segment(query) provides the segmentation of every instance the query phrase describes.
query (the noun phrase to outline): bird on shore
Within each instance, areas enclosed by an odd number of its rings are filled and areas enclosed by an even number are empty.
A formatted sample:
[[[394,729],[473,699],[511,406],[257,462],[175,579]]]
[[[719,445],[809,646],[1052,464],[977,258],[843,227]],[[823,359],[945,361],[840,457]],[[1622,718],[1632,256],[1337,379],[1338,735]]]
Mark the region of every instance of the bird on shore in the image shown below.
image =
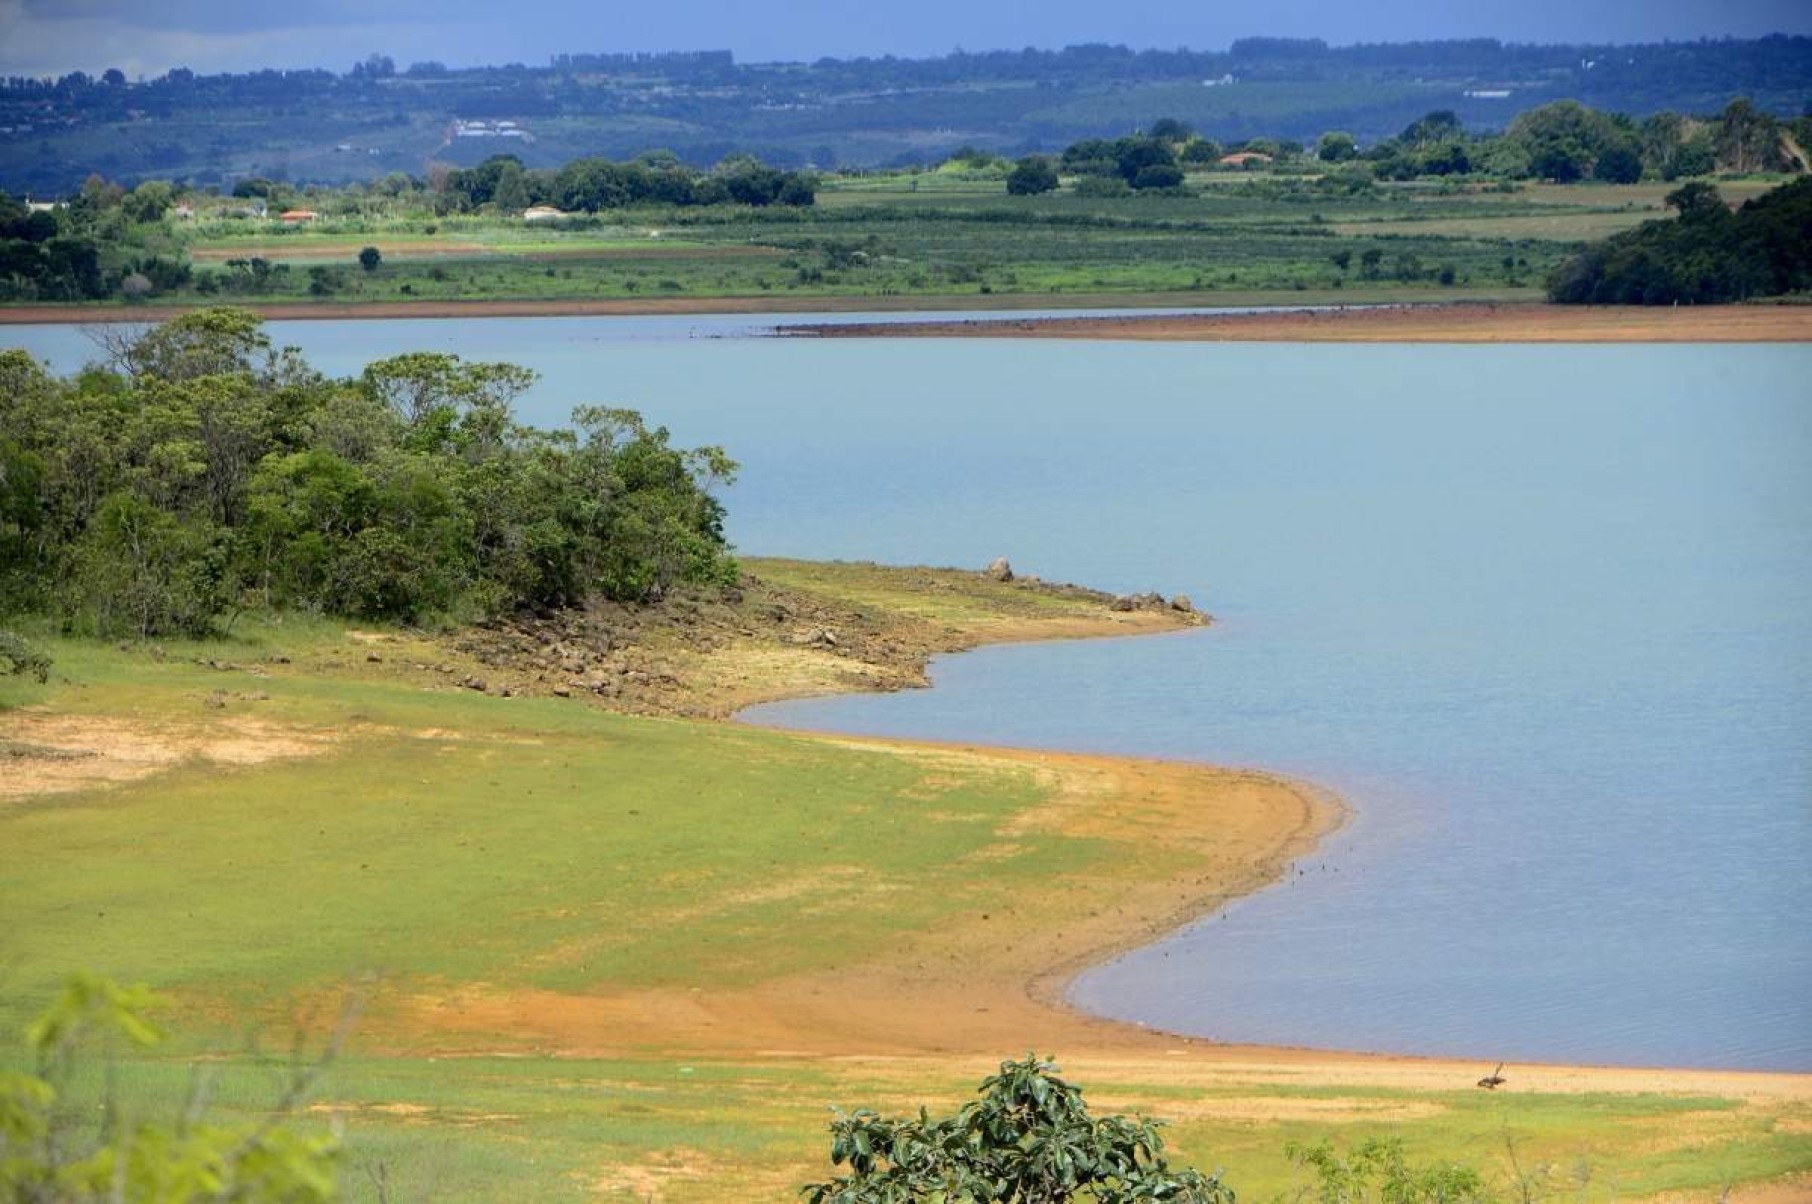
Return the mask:
[[[1490,1074],[1478,1080],[1477,1087],[1493,1090],[1508,1080],[1501,1073],[1505,1064],[1500,1062],[1495,1070]]]

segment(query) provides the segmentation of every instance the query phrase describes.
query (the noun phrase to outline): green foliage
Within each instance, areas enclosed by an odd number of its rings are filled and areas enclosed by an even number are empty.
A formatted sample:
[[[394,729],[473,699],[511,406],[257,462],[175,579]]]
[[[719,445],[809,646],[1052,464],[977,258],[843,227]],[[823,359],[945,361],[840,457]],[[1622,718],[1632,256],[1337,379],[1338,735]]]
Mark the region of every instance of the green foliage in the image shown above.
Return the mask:
[[[1668,196],[1668,204],[1679,212],[1676,221],[1650,221],[1592,247],[1563,263],[1548,279],[1549,297],[1556,302],[1642,304],[1719,303],[1812,289],[1812,180],[1811,176],[1779,187],[1749,202],[1734,214],[1725,206],[1715,187],[1700,181],[1689,182]]]
[[[1355,140],[1351,134],[1340,131],[1330,131],[1322,135],[1317,146],[1317,157],[1324,162],[1336,163],[1347,161],[1357,156],[1357,148]]]
[[[1565,183],[1586,179],[1626,182],[1640,177],[1640,146],[1634,126],[1625,118],[1591,109],[1575,101],[1562,99],[1521,114],[1510,125],[1506,137],[1528,156],[1529,171],[1534,177]],[[1636,164],[1634,176],[1630,175],[1632,162]]]
[[[1480,1204],[1489,1198],[1483,1180],[1475,1169],[1446,1161],[1418,1167],[1409,1161],[1402,1140],[1373,1138],[1362,1142],[1344,1155],[1325,1139],[1315,1145],[1289,1144],[1285,1151],[1294,1164],[1314,1170],[1317,1178],[1313,1197],[1322,1204]]]
[[[270,1119],[253,1124],[227,1126],[207,1123],[193,1105],[173,1122],[159,1123],[129,1119],[111,1096],[98,1100],[98,1125],[80,1118],[96,1115],[96,1103],[81,1098],[76,1071],[81,1056],[98,1045],[105,1057],[121,1044],[150,1049],[164,1039],[150,1015],[161,1002],[145,987],[126,987],[88,975],[75,975],[47,1011],[26,1028],[26,1044],[36,1068],[32,1073],[0,1072],[0,1198],[35,1204],[79,1204],[90,1201],[152,1201],[169,1204],[235,1201],[250,1204],[322,1204],[337,1199],[338,1142],[328,1136],[306,1136],[282,1127],[282,1106]]]
[[[357,257],[361,268],[368,273],[374,271],[381,265],[382,259],[381,251],[375,246],[367,245],[360,250]]]
[[[771,168],[748,156],[733,156],[709,173],[700,173],[672,160],[617,162],[601,157],[577,158],[556,171],[525,170],[515,158],[500,155],[472,169],[450,173],[444,193],[464,209],[489,204],[508,211],[530,203],[552,203],[565,210],[589,213],[652,204],[686,207],[734,203],[756,207],[770,206],[807,207],[815,203],[815,182],[809,174]]]
[[[1028,156],[1017,163],[1007,177],[1006,184],[1007,192],[1012,195],[1035,195],[1055,190],[1059,185],[1059,178],[1055,166],[1047,156]]]
[[[0,356],[0,486],[0,547],[8,551],[0,596],[59,613],[71,628],[111,635],[206,634],[225,614],[261,605],[407,620],[574,604],[595,593],[621,600],[652,599],[679,581],[720,582],[735,576],[722,533],[723,509],[709,491],[733,477],[735,466],[720,449],[678,450],[631,411],[581,409],[579,433],[517,426],[511,404],[536,378],[523,368],[427,352],[372,363],[357,380],[328,380],[287,350],[274,350],[255,316],[237,309],[193,312],[142,335],[116,336],[110,352],[117,367],[58,382],[20,352]]]
[[[47,682],[52,664],[50,657],[38,650],[14,632],[0,627],[0,668],[4,668],[11,675],[32,675],[39,683]]]
[[[1156,1122],[1135,1118],[1090,1116],[1079,1088],[1058,1077],[1056,1065],[1029,1055],[1024,1061],[1003,1062],[998,1073],[982,1082],[979,1096],[950,1117],[933,1119],[922,1108],[917,1118],[891,1120],[866,1110],[841,1115],[831,1124],[833,1165],[850,1167],[847,1175],[802,1189],[808,1204],[888,1204],[913,1201],[969,1201],[1005,1204],[1056,1204],[1081,1197],[1105,1204],[1131,1204],[1135,1201],[1175,1201],[1181,1204],[1233,1204],[1234,1194],[1214,1176],[1168,1167]]]
[[[1781,142],[1781,124],[1774,116],[1758,109],[1746,98],[1739,98],[1732,101],[1717,118],[1712,138],[1718,167],[1723,170],[1741,173],[1778,170],[1785,165]]]

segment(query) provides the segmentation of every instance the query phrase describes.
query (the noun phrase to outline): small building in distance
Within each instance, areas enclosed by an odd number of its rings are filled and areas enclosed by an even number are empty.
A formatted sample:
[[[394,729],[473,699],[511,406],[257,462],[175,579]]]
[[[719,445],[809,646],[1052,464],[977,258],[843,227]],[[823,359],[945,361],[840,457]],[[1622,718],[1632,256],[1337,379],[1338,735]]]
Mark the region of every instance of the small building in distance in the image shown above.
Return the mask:
[[[552,206],[538,205],[526,209],[523,214],[523,220],[530,223],[552,221],[561,219],[571,216],[566,212]]]
[[[1262,152],[1244,151],[1226,155],[1220,158],[1218,162],[1223,166],[1237,168],[1245,168],[1252,166],[1268,165],[1274,162],[1273,156]]]
[[[319,216],[317,212],[305,209],[294,209],[282,212],[279,216],[279,220],[288,225],[300,225],[315,222]]]

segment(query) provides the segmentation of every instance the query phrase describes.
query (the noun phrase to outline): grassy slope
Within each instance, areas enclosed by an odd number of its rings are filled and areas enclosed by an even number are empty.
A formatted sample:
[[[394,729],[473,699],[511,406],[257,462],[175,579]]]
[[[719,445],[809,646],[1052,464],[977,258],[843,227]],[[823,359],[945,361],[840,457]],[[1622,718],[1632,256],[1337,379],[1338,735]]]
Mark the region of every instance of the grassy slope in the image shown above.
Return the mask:
[[[181,1056],[240,1048],[247,1019],[281,1050],[293,1005],[320,1005],[360,970],[385,972],[358,1046],[331,1075],[322,1097],[346,1108],[352,1198],[376,1198],[362,1172],[382,1165],[395,1199],[776,1199],[823,1169],[825,1105],[952,1105],[1007,1049],[882,1057],[827,1057],[777,1051],[701,1056],[679,1043],[599,1058],[512,1030],[454,1037],[413,1029],[396,996],[480,984],[495,990],[578,993],[596,984],[710,995],[886,957],[979,912],[1056,906],[1051,882],[1087,882],[1089,895],[1164,870],[1177,853],[1140,845],[1138,830],[1090,836],[1015,822],[1048,800],[1049,784],[1020,765],[926,760],[769,731],[607,714],[576,702],[426,690],[393,662],[433,653],[403,636],[372,664],[363,643],[331,624],[294,623],[246,628],[230,642],[168,647],[164,657],[65,640],[54,645],[60,680],[48,688],[0,678],[0,708],[31,704],[71,720],[126,722],[172,736],[223,722],[333,735],[333,754],[231,768],[191,759],[162,774],[107,790],[0,804],[0,1025],[12,1030],[70,967],[150,981],[181,999],[176,1056],[128,1065],[122,1082],[129,1097],[169,1102],[188,1080]],[[1621,1199],[1773,1175],[1812,1166],[1812,1107],[1803,1086],[1757,1093],[1541,1090],[1474,1091],[1463,1068],[1433,1071],[1412,1085],[1340,1064],[1202,1061],[1107,1044],[1055,1050],[1103,1106],[1170,1116],[1181,1155],[1226,1170],[1249,1200],[1288,1189],[1285,1140],[1396,1134],[1424,1154],[1465,1157],[1502,1174],[1507,1133],[1527,1165],[1555,1163],[1557,1187],[1588,1167],[1584,1199]],[[896,596],[885,570],[764,565],[789,585],[871,605],[925,606]],[[251,1109],[274,1096],[274,1058],[231,1052],[213,1067],[221,1110]],[[938,622],[997,621],[998,603],[953,597],[930,616]]]

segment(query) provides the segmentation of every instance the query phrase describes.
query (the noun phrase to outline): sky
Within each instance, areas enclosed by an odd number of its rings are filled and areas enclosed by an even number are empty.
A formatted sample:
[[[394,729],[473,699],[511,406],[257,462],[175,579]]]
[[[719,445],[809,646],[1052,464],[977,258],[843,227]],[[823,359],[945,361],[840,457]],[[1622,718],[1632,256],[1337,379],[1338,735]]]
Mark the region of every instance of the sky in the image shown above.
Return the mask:
[[[372,53],[390,54],[400,68],[429,58],[455,66],[516,61],[541,66],[556,52],[730,48],[741,61],[808,60],[827,55],[938,55],[960,48],[972,51],[1104,42],[1140,47],[1220,49],[1236,38],[1256,35],[1321,37],[1332,43],[1489,36],[1518,42],[1628,42],[1812,32],[1812,4],[1804,0],[1521,0],[1493,6],[1470,0],[1243,0],[769,0],[693,0],[651,5],[641,0],[287,0],[0,0],[0,75],[40,75],[119,68],[132,77],[156,75],[176,65],[209,72],[320,65],[341,71]]]

